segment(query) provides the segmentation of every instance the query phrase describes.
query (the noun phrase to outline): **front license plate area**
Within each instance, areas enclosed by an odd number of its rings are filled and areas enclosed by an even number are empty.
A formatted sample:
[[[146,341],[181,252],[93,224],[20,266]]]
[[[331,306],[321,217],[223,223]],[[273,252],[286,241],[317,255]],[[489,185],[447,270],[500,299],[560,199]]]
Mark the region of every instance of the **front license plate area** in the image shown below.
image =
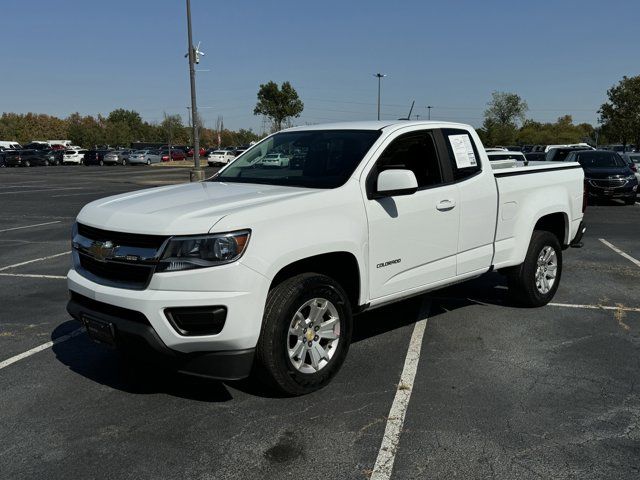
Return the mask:
[[[115,346],[115,328],[113,323],[107,322],[90,316],[84,315],[82,319],[88,334],[91,339],[97,342],[112,346]]]

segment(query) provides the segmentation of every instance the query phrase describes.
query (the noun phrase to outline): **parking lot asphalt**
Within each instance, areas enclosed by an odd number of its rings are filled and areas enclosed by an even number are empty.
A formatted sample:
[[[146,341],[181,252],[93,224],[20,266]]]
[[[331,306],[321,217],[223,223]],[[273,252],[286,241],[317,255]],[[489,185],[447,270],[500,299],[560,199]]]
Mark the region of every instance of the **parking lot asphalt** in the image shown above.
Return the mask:
[[[599,239],[640,260],[640,205],[613,204],[590,206],[585,219],[589,227],[582,248],[564,250],[564,273],[553,304],[537,309],[515,308],[510,302],[503,278],[497,273],[357,316],[354,341],[343,369],[326,389],[298,398],[275,398],[250,382],[219,383],[128,365],[114,352],[91,342],[65,311],[70,226],[81,207],[90,200],[127,191],[188,180],[188,169],[132,167],[55,167],[0,170],[0,363],[54,340],[54,345],[0,369],[0,469],[2,478],[160,478],[239,479],[256,478],[361,479],[370,477],[385,437],[385,427],[394,420],[390,410],[399,388],[412,390],[391,473],[391,479],[434,478],[640,478],[640,267]],[[426,316],[427,322],[413,385],[399,382],[416,322]]]

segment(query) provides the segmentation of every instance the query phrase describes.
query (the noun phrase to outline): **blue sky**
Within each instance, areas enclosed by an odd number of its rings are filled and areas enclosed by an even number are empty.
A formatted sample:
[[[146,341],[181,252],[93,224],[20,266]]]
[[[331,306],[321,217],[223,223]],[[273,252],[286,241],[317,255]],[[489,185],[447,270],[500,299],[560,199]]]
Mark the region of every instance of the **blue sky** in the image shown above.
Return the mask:
[[[290,80],[306,105],[298,124],[375,118],[377,86],[374,72],[383,72],[382,118],[391,119],[406,115],[412,100],[416,101],[415,113],[426,119],[426,105],[433,105],[432,118],[481,125],[483,111],[493,90],[519,93],[529,103],[528,117],[549,122],[564,114],[572,114],[575,121],[595,123],[598,106],[605,100],[606,90],[625,75],[639,75],[638,56],[640,2],[628,1],[555,0],[521,1],[346,1],[192,0],[194,39],[205,53],[197,77],[198,102],[206,125],[213,126],[217,115],[223,115],[226,127],[261,129],[261,120],[252,114],[259,83]],[[3,0],[0,34],[0,111],[33,112],[64,116],[76,111],[85,114],[107,113],[118,107],[136,109],[148,121],[161,121],[164,112],[186,115],[189,101],[185,7],[184,0],[81,0]]]

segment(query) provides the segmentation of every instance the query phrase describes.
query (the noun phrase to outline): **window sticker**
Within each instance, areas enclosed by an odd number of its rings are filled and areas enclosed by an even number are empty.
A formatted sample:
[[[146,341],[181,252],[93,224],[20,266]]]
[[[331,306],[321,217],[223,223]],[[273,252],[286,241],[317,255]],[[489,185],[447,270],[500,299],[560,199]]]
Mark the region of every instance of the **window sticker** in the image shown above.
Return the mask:
[[[456,135],[449,135],[448,137],[454,153],[456,164],[459,169],[477,166],[477,162],[469,135],[465,134],[460,134]]]

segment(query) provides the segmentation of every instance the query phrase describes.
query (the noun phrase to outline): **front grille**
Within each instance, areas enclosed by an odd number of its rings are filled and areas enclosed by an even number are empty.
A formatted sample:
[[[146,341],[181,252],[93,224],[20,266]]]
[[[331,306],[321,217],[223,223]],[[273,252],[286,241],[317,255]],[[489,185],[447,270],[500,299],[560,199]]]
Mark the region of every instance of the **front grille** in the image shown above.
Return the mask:
[[[77,224],[78,235],[74,241],[75,246],[77,241],[77,255],[76,260],[79,272],[94,281],[121,288],[138,289],[144,289],[148,284],[154,271],[158,252],[168,237],[153,235],[137,234],[122,232],[107,231],[81,224]],[[91,250],[96,242],[110,242],[114,245],[116,258],[110,257],[101,257]]]
[[[590,180],[591,185],[596,187],[603,188],[618,188],[624,186],[628,181],[624,179],[598,179],[596,180]]]
[[[78,223],[78,233],[83,236],[91,240],[107,241],[111,241],[118,245],[145,248],[159,249],[167,238],[166,236],[155,235],[137,234],[122,232],[107,231],[85,225]]]
[[[144,314],[140,312],[112,305],[94,300],[75,292],[71,291],[71,299],[81,306],[92,311],[119,318],[146,325],[150,325],[150,322]]]
[[[115,261],[99,261],[87,255],[80,253],[79,255],[81,268],[100,278],[113,282],[123,284],[127,284],[134,288],[143,288],[147,285],[154,270],[154,265],[142,264],[137,264]]]

